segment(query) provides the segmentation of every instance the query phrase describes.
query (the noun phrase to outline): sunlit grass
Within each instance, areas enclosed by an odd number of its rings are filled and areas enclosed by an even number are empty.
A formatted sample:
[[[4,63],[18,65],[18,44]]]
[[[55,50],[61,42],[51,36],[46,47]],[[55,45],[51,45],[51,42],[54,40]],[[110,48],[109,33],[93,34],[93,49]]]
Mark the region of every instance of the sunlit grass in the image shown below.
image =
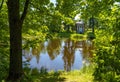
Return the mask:
[[[71,37],[69,37],[73,40],[81,41],[82,40],[86,40],[86,37],[88,37],[84,34],[78,34],[74,33],[76,34],[71,34]]]
[[[23,78],[25,79],[21,82],[93,82],[93,76],[92,75],[93,71],[93,67],[91,66],[87,66],[89,67],[85,67],[80,70],[73,70],[68,72],[64,71],[60,70],[62,71],[56,71],[58,72],[53,71],[47,72],[42,73],[44,72],[38,73],[36,69],[31,73],[32,74],[27,73],[27,78]]]
[[[76,70],[74,71],[69,72],[65,72],[60,76],[66,78],[64,82],[92,82],[92,80],[93,78],[91,73],[83,72]]]

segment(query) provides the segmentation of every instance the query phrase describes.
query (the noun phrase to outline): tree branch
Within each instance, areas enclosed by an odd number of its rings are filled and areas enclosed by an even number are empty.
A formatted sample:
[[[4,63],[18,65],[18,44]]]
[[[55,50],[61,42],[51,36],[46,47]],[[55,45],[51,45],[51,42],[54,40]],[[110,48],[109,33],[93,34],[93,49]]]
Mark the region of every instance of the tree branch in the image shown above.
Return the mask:
[[[26,16],[29,3],[30,0],[26,0],[23,13],[22,14],[20,20],[22,24]]]
[[[1,10],[4,2],[4,0],[2,0],[0,7],[0,11]]]

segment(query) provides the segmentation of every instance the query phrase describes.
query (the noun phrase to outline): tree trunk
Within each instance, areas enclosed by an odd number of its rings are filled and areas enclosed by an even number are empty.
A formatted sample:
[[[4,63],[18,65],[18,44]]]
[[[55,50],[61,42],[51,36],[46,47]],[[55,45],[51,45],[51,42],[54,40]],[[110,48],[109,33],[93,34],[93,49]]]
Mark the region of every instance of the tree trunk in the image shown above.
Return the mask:
[[[10,37],[10,62],[9,71],[9,75],[7,79],[10,80],[14,81],[18,79],[22,76],[23,72],[22,67],[22,34],[21,36],[22,30],[22,24],[20,22],[19,7],[19,0],[8,0],[8,4],[7,2],[8,8],[8,13],[9,21]]]
[[[16,81],[21,78],[23,74],[22,61],[22,25],[27,13],[28,6],[29,2],[29,0],[26,0],[24,7],[23,13],[22,14],[20,18],[19,4],[19,0],[8,0],[7,4],[8,8],[9,25],[10,33],[10,59],[9,74],[7,80],[9,80],[13,82],[13,81],[17,82]]]

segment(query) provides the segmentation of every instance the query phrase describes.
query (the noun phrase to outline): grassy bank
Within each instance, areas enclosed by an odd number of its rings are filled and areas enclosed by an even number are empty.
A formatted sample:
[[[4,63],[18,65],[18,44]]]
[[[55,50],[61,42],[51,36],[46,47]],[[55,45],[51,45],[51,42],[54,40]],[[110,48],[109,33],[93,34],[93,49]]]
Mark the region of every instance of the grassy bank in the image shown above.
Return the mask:
[[[21,81],[24,82],[93,82],[93,76],[92,75],[93,71],[93,67],[91,66],[87,66],[89,67],[85,67],[80,70],[75,70],[67,72],[65,71],[60,71],[56,72],[52,71],[48,72],[43,72],[43,71],[39,73],[38,73],[36,69],[35,69],[30,73],[31,72],[27,73],[26,71],[25,75],[26,73],[26,78],[23,78],[25,79]]]
[[[95,38],[95,34],[90,31],[88,31],[86,32],[82,34],[81,34],[74,32],[65,32],[57,33],[56,35],[54,34],[53,33],[54,37],[58,37],[56,38],[60,37],[63,38],[61,37],[67,38],[71,38],[73,40],[79,40],[80,42],[80,40],[93,39]]]

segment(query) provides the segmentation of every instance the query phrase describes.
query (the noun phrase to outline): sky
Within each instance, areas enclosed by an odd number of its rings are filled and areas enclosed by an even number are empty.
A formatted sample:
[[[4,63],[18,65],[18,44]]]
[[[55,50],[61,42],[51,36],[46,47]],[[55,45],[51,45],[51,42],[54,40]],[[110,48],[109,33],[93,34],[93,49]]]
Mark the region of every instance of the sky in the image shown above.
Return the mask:
[[[54,7],[55,6],[56,0],[50,0],[50,2],[54,3]]]
[[[55,0],[49,0],[54,3],[57,1]]]

